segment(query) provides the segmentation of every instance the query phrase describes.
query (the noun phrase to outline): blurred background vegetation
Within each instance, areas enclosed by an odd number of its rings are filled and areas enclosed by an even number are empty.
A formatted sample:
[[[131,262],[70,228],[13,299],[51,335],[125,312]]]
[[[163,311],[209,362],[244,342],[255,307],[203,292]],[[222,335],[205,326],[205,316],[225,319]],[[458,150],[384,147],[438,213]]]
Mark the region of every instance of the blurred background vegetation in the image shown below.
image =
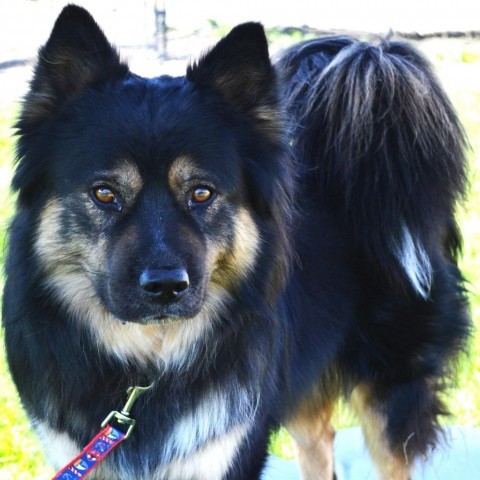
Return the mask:
[[[480,299],[478,289],[480,285],[480,37],[471,26],[480,16],[471,10],[474,1],[458,0],[453,7],[450,1],[440,0],[435,3],[421,0],[398,2],[369,0],[358,2],[340,0],[333,6],[301,0],[285,5],[269,0],[262,2],[248,0],[234,6],[220,0],[188,1],[123,0],[93,1],[75,1],[90,9],[109,37],[117,44],[135,72],[146,75],[156,75],[162,73],[181,74],[189,58],[197,55],[230,29],[234,24],[250,19],[262,21],[266,25],[272,53],[292,43],[324,32],[331,28],[385,34],[391,28],[409,38],[417,38],[416,43],[434,65],[462,120],[471,144],[469,154],[470,184],[468,197],[458,212],[458,219],[465,237],[464,253],[461,266],[468,280],[474,321],[477,329],[472,341],[470,352],[462,360],[459,371],[457,388],[449,391],[447,401],[454,415],[446,423],[480,427]],[[9,190],[14,154],[14,131],[12,127],[19,109],[19,100],[27,88],[36,50],[47,38],[56,16],[66,2],[58,0],[0,0],[0,267],[3,261],[8,222],[14,207]],[[3,338],[0,331],[0,480],[25,480],[47,478],[53,473],[46,466],[37,440],[31,430],[9,376],[4,357]],[[285,458],[294,457],[288,433],[282,430],[272,438],[271,451]],[[341,405],[335,418],[336,428],[343,428],[357,424],[355,419]],[[435,5],[434,15],[430,15],[431,5]]]

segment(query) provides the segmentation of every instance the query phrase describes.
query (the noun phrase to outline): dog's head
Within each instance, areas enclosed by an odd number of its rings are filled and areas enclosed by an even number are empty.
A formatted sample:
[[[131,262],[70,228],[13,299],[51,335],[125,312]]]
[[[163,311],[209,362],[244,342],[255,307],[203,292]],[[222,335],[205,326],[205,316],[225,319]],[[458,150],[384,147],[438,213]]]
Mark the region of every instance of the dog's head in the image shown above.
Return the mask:
[[[32,212],[37,221],[33,250],[41,280],[56,296],[77,311],[94,303],[123,322],[156,323],[172,319],[195,317],[208,304],[210,309],[220,297],[248,290],[262,296],[273,296],[281,283],[288,257],[287,226],[291,181],[278,106],[275,73],[271,65],[264,30],[258,23],[238,26],[196,64],[189,67],[185,77],[142,78],[130,72],[89,14],[79,7],[69,6],[62,12],[46,45],[41,49],[34,77],[19,120],[18,165],[13,185],[19,192],[19,209]]]

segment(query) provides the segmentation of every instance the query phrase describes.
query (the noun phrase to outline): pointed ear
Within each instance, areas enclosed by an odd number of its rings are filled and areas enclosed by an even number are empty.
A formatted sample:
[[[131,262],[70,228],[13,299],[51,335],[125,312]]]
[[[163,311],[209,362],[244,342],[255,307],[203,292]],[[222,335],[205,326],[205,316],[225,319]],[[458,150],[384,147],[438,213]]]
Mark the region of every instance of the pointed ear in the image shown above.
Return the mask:
[[[196,64],[187,69],[187,79],[199,87],[207,87],[212,88],[220,94],[226,102],[253,116],[258,120],[273,120],[272,114],[277,108],[277,92],[275,72],[270,61],[267,41],[263,27],[258,23],[246,23],[236,27]]]
[[[65,7],[57,19],[49,39],[45,46],[40,49],[38,59],[30,89],[26,97],[21,120],[30,125],[39,123],[57,111],[66,100],[80,93],[90,86],[94,86],[114,78],[122,78],[128,73],[128,67],[120,61],[117,51],[108,41],[102,31],[88,12],[81,7],[70,5]]]

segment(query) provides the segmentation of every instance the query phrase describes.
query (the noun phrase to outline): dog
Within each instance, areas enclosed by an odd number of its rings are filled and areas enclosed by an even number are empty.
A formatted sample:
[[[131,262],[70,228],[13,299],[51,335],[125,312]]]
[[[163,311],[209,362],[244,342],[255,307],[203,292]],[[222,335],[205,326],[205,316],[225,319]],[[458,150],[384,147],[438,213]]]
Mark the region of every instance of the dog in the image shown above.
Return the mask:
[[[440,417],[448,412],[441,398],[471,330],[464,280],[456,262],[462,239],[453,214],[466,186],[465,138],[456,114],[425,59],[409,44],[387,40],[364,42],[344,35],[320,38],[293,45],[272,64],[263,27],[255,22],[238,25],[180,77],[143,78],[131,72],[87,11],[71,4],[60,13],[47,44],[42,48],[18,121],[17,165],[12,184],[18,206],[10,227],[3,314],[8,363],[21,400],[55,470],[64,466],[95,435],[104,416],[122,405],[129,385],[154,385],[133,408],[137,425],[130,439],[103,461],[91,476],[97,479],[259,479],[265,462],[270,433],[285,424],[296,444],[303,479],[334,479],[332,415],[337,398],[346,398],[358,415],[380,479],[407,480],[417,459],[428,454],[441,437]]]

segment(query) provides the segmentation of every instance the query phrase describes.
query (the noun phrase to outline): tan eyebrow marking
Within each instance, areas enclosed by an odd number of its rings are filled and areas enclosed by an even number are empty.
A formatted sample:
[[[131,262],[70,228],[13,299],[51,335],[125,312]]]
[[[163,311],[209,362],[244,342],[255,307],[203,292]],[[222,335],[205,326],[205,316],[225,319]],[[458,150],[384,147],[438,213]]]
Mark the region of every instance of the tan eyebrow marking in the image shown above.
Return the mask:
[[[201,179],[208,176],[206,172],[198,166],[190,156],[186,155],[178,156],[171,164],[168,173],[168,183],[171,190],[176,190],[183,182],[196,178]]]
[[[132,162],[128,160],[123,160],[117,164],[117,165],[110,173],[116,180],[120,185],[126,186],[130,187],[135,195],[138,194],[143,187],[143,180],[141,176],[137,166]]]

